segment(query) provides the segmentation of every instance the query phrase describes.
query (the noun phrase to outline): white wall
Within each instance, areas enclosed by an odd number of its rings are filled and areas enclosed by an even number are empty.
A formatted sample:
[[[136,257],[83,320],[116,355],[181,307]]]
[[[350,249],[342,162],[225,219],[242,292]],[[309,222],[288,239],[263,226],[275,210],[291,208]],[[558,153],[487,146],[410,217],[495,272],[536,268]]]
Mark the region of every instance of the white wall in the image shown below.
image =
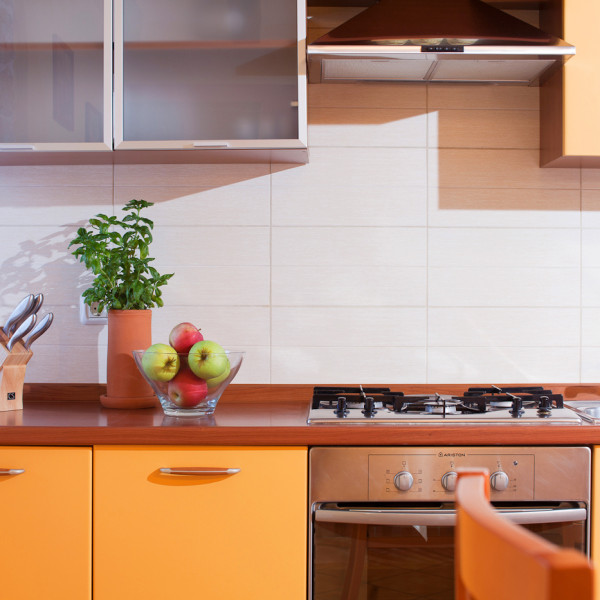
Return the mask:
[[[7,317],[13,305],[29,292],[44,292],[46,309],[55,311],[54,327],[36,343],[26,376],[29,382],[105,382],[106,329],[78,324],[78,297],[85,286],[85,274],[66,249],[75,229],[95,213],[117,211],[127,200],[138,196],[157,203],[148,214],[156,223],[154,250],[159,270],[176,272],[165,292],[166,306],[153,312],[153,341],[166,341],[170,328],[183,319],[195,322],[208,338],[248,353],[236,382],[259,383],[596,382],[600,366],[600,170],[539,169],[537,89],[520,87],[363,84],[309,86],[310,163],[304,166],[212,165],[0,167],[0,322]]]

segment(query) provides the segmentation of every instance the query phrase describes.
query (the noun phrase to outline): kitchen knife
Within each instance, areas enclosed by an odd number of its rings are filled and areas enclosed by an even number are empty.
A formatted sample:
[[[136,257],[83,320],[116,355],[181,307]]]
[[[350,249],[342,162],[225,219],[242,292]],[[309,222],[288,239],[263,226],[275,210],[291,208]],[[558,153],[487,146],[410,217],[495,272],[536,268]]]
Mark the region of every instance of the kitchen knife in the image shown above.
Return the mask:
[[[17,318],[11,326],[11,332],[14,332],[24,322],[26,318],[33,314],[37,313],[43,302],[43,294],[40,293],[34,296],[33,301],[30,305],[28,309],[23,312],[19,318]],[[7,336],[10,337],[10,332]]]
[[[32,329],[36,323],[37,317],[34,313],[24,320],[14,333],[11,336],[6,346],[7,350],[10,352],[16,343],[22,340],[24,336],[28,334]]]
[[[21,317],[14,322],[11,328],[13,332],[24,322],[26,318],[33,314],[37,313],[43,302],[43,296],[44,295],[40,294],[35,295],[32,303],[28,310],[23,313]]]
[[[31,312],[33,314],[37,313],[41,307],[43,303],[44,297],[42,293],[38,293],[34,298],[34,305]]]
[[[31,311],[35,303],[35,298],[32,293],[24,298],[16,307],[11,314],[2,329],[8,337],[11,333],[19,324]]]
[[[53,319],[53,314],[54,313],[50,312],[43,317],[35,326],[26,340],[25,339],[24,345],[25,349],[29,349],[32,343],[37,339],[51,326]]]

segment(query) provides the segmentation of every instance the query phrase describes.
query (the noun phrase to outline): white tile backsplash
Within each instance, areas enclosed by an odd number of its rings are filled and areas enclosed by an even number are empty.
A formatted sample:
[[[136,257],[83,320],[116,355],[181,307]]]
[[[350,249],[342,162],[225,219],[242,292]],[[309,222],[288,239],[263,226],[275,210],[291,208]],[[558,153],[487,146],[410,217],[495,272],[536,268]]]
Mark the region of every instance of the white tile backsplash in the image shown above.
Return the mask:
[[[543,169],[539,167],[539,151],[535,149],[514,149],[464,148],[440,149],[434,148],[429,151],[428,170],[429,187],[471,188],[552,189],[580,189],[580,170],[573,168],[547,168]]]
[[[492,85],[474,85],[448,84],[446,85],[432,85],[427,88],[427,106],[429,110],[434,109],[499,109],[503,110],[516,109],[537,111],[539,107],[539,87]],[[485,141],[484,147],[488,147],[489,141]]]
[[[29,165],[27,166],[1,166],[0,189],[7,187],[22,187],[39,186],[45,189],[49,187],[76,187],[82,198],[86,198],[88,188],[99,186],[113,186],[113,170],[111,165],[45,165],[35,166]],[[63,201],[61,191],[47,198],[49,205],[60,205]],[[4,192],[2,189],[3,208],[11,208],[10,200],[4,196]]]
[[[105,382],[107,327],[80,326],[78,298],[90,278],[66,248],[77,226],[98,212],[117,213],[130,198],[142,198],[156,203],[147,213],[156,223],[152,252],[159,270],[176,274],[164,290],[165,307],[153,312],[153,340],[165,342],[172,327],[182,321],[194,322],[207,338],[247,354],[237,379],[240,383],[480,383],[598,381],[600,356],[600,169],[538,168],[539,89],[520,86],[437,85],[368,83],[309,85],[309,164],[232,164],[0,167],[0,323],[25,293],[42,291],[46,296],[45,309],[55,312],[55,325],[35,346],[26,381]],[[316,12],[327,23],[328,10]]]
[[[492,383],[496,384],[517,383],[533,383],[537,382],[552,383],[580,381],[580,349],[559,347],[549,348],[540,348],[534,344],[530,348],[493,346],[484,351],[480,348],[461,347],[447,348],[430,348],[428,355],[428,382],[433,383],[453,382],[458,383]]]
[[[162,308],[154,310],[152,319],[153,339],[167,343],[170,332],[174,325],[183,322],[190,322],[200,329],[205,339],[216,341],[227,349],[254,347],[268,347],[270,343],[270,309],[266,306],[220,306],[184,305],[168,304]]]
[[[539,145],[539,112],[531,110],[480,110],[473,108],[448,110],[442,109],[430,114],[430,125],[428,133],[428,146],[435,148],[513,148],[517,149],[532,148],[537,149]]]
[[[379,227],[272,227],[272,262],[274,266],[286,265],[309,266],[425,266],[427,254],[427,232],[425,228]]]
[[[119,208],[133,198],[141,198],[156,204],[148,210],[148,216],[162,227],[175,226],[205,226],[209,225],[232,226],[270,226],[270,179],[267,175],[245,181],[214,187],[205,186],[187,187],[160,186],[152,187],[139,186],[131,187],[123,186],[115,187],[115,203]]]
[[[425,307],[353,307],[349,306],[315,307],[306,306],[294,307],[273,306],[272,311],[272,343],[274,347],[284,346],[301,347],[328,347],[334,343],[341,347],[352,347],[359,346],[365,348],[392,347],[426,347],[427,313]]]
[[[429,275],[429,306],[452,306],[475,307],[490,306],[509,307],[579,307],[581,302],[580,285],[580,268],[471,267],[430,267],[428,271]],[[598,277],[600,285],[600,268]]]
[[[580,228],[582,220],[581,208],[581,191],[577,189],[568,190],[556,189],[464,188],[430,188],[429,196],[428,223],[434,227],[498,227],[535,229],[540,228]],[[584,215],[584,223],[589,222],[589,226],[593,226],[594,217],[600,228],[600,219],[592,209]]]
[[[176,273],[164,289],[163,298],[166,305],[170,304],[189,307],[208,306],[267,306],[269,302],[269,266],[192,266],[187,265],[163,265],[160,273]]]
[[[600,347],[600,302],[598,307],[584,307],[581,312],[582,346],[586,347],[593,346]]]
[[[157,257],[167,257],[169,265],[194,266],[222,266],[269,265],[270,257],[270,231],[268,227],[255,227],[183,226],[174,226],[166,227],[161,225],[154,230],[153,254]],[[164,260],[156,258],[156,266],[161,270]]]
[[[87,188],[34,185],[26,185],[4,186],[2,177],[0,174],[0,206],[1,210],[0,227],[32,225],[54,226],[67,228],[85,224],[90,216],[101,212],[110,214],[113,210],[113,190],[112,185],[91,186]],[[39,219],[42,214],[44,219]]]
[[[597,382],[600,378],[600,347],[582,347],[581,368],[581,375],[580,382]]]
[[[425,110],[427,106],[427,96],[428,92],[426,86],[411,83],[379,82],[371,82],[367,85],[355,82],[351,83],[340,83],[313,85],[308,86],[308,99],[311,110],[309,116],[312,120],[313,111],[318,108],[334,108],[339,110],[346,108],[417,108]]]
[[[428,347],[452,347],[456,346],[473,347],[530,347],[534,345],[538,347],[555,347],[558,339],[562,347],[579,347],[581,342],[580,329],[581,314],[579,308],[511,307],[430,307],[428,311]],[[600,346],[600,324],[597,338]]]
[[[424,348],[383,347],[373,348],[363,348],[359,344],[349,347],[272,347],[272,382],[281,384],[290,383],[328,384],[354,384],[409,383],[425,383],[426,352]]]
[[[427,186],[406,187],[396,184],[388,186],[378,183],[379,179],[374,176],[372,185],[366,182],[361,185],[346,186],[342,181],[338,180],[336,185],[320,188],[316,186],[299,186],[295,191],[287,185],[280,185],[274,175],[272,207],[272,225],[278,226],[425,226],[427,219]]]
[[[421,267],[349,266],[273,266],[272,271],[272,306],[424,306],[426,293],[426,269]]]
[[[331,108],[316,108],[311,111],[308,126],[308,140],[311,147],[404,147],[425,147],[427,143],[427,113],[413,109]]]
[[[435,228],[429,227],[429,266],[434,267],[484,267],[488,266],[499,267],[536,267],[557,268],[578,267],[581,262],[581,239],[579,230],[569,229],[546,229],[476,228]]]

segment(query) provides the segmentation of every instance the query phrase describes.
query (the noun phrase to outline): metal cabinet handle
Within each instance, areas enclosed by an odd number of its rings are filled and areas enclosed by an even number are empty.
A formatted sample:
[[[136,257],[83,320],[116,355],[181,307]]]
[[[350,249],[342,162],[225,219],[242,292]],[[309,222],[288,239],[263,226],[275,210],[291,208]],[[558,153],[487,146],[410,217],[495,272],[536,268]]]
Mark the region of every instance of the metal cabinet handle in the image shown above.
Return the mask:
[[[5,151],[21,150],[22,151],[32,150],[36,150],[36,145],[16,144],[0,144],[0,150]]]
[[[231,147],[231,144],[227,142],[208,142],[196,141],[191,144],[195,148],[217,149],[222,148],[227,148]]]
[[[21,474],[25,472],[25,469],[4,469],[0,468],[0,476],[6,476],[17,475]]]
[[[202,467],[179,467],[175,468],[160,468],[161,473],[177,475],[197,475],[201,476],[214,475],[231,475],[240,472],[241,468],[224,468]]]

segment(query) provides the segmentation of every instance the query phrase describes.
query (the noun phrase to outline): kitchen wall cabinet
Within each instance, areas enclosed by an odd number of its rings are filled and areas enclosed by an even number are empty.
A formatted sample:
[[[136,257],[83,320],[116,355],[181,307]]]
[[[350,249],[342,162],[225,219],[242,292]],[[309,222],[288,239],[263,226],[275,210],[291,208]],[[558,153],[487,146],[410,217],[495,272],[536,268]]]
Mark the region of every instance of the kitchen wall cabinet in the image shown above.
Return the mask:
[[[161,0],[115,0],[115,149],[287,148],[302,148],[306,146],[306,97],[304,76],[300,71],[304,58],[305,4],[296,0],[176,0],[166,3]]]
[[[0,596],[7,600],[82,600],[91,599],[91,519],[92,449],[88,448],[32,447],[0,447],[0,510],[3,516],[0,539],[0,563],[1,567]],[[14,469],[23,473],[9,474]]]
[[[262,163],[269,151],[294,151],[290,162],[306,162],[307,112],[305,67],[305,3],[301,0],[171,0],[57,0],[51,3],[39,0],[0,3],[6,18],[0,31],[0,152],[0,164],[34,164],[38,162],[202,162],[202,154],[215,157],[224,151],[230,155],[223,163],[257,155]]]
[[[199,597],[212,599],[277,600],[284,596],[292,600],[306,600],[306,509],[307,449],[297,447],[172,447],[101,446],[94,448],[94,600],[144,600]],[[235,468],[241,470],[234,474],[179,475],[162,473],[161,468]]]
[[[555,72],[540,88],[541,129],[541,166],[600,167],[600,115],[597,108],[600,104],[600,51],[597,46],[597,25],[600,21],[600,3],[586,0],[552,0],[540,11],[542,28],[556,34],[576,46],[576,55],[569,59],[562,70]]]
[[[112,149],[112,110],[111,106],[112,70],[112,4],[111,0],[21,0],[0,2],[2,25],[0,29],[0,151],[106,151]]]

